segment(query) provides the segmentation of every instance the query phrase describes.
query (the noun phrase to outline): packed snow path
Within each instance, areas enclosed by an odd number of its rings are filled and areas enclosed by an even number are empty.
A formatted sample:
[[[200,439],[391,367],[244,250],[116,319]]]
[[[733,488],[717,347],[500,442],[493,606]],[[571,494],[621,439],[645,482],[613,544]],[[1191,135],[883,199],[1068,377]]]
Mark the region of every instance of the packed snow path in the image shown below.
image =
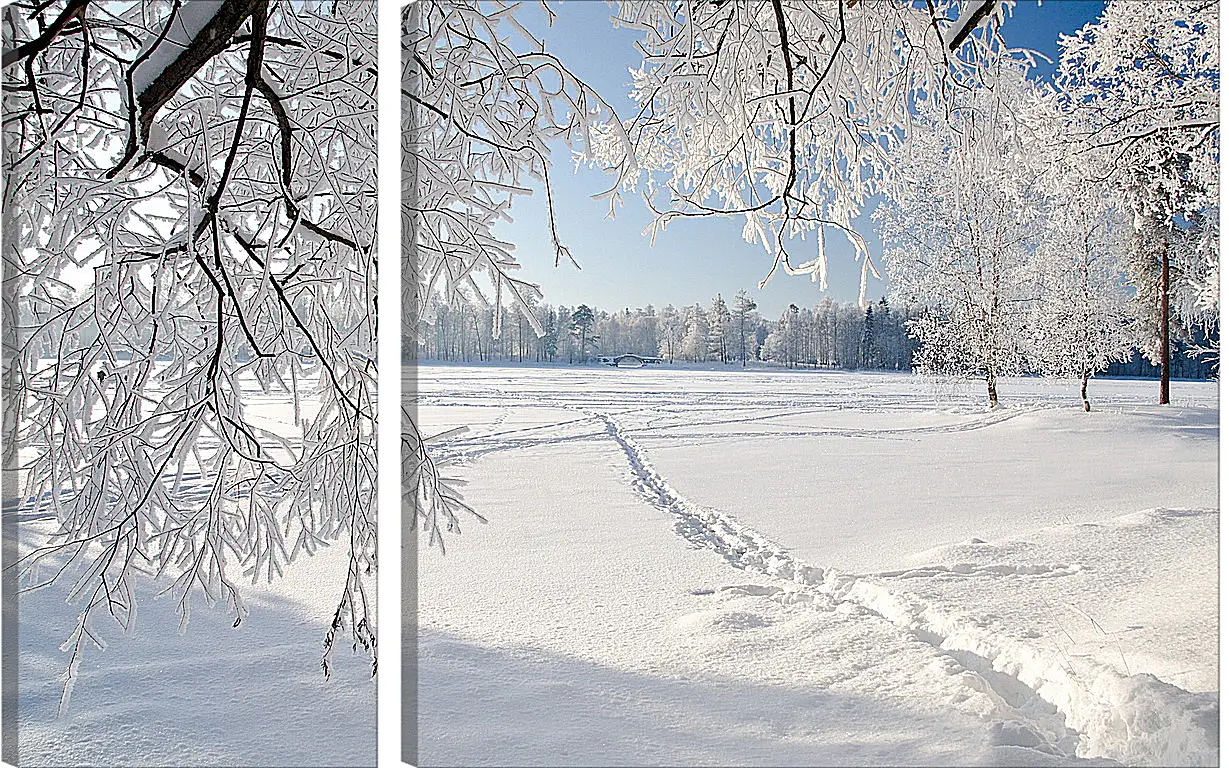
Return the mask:
[[[908,377],[813,377],[815,392],[780,393],[807,378],[769,374],[720,382],[728,391],[697,392],[707,373],[686,372],[636,380],[624,392],[591,391],[626,379],[594,372],[465,371],[468,384],[455,394],[437,395],[428,367],[422,398],[425,424],[442,415],[476,424],[473,432],[440,447],[439,456],[478,458],[464,476],[499,486],[477,494],[512,558],[535,543],[515,541],[525,527],[561,561],[574,537],[591,538],[595,532],[569,509],[552,503],[553,514],[531,523],[524,516],[567,478],[593,484],[586,511],[603,516],[603,527],[627,524],[618,514],[607,520],[609,490],[592,475],[603,463],[645,502],[669,514],[672,529],[694,548],[718,554],[755,583],[717,583],[685,589],[688,607],[671,606],[677,596],[625,595],[640,607],[641,631],[669,625],[668,637],[619,638],[620,650],[602,647],[610,633],[575,632],[565,596],[578,593],[576,572],[562,573],[527,596],[511,584],[504,600],[553,603],[556,633],[544,644],[531,627],[501,627],[497,617],[479,631],[458,600],[450,568],[468,572],[467,545],[485,551],[487,529],[466,531],[448,556],[435,563],[423,552],[422,763],[508,762],[565,764],[591,762],[852,763],[1070,764],[1090,755],[1130,764],[1202,764],[1216,761],[1216,694],[1189,691],[1128,667],[1120,642],[1111,667],[1104,646],[1089,654],[1086,642],[1056,648],[1028,622],[990,616],[934,590],[923,600],[916,585],[978,579],[1003,598],[1023,584],[1055,583],[1097,571],[1097,564],[1021,557],[1029,547],[966,541],[961,561],[918,564],[868,575],[812,565],[745,523],[755,510],[696,504],[658,471],[642,440],[667,438],[692,456],[705,445],[754,459],[761,447],[746,426],[759,424],[776,457],[755,473],[803,472],[809,455],[789,448],[805,438],[902,442],[906,457],[918,436],[985,432],[1021,417],[1067,416],[1052,407],[1066,392],[1041,388],[1022,406],[989,413],[949,395],[940,402]],[[733,741],[712,752],[664,737],[645,755],[614,738],[605,751],[586,753],[549,734],[525,734],[512,744],[464,743],[434,712],[459,693],[446,670],[467,657],[469,647],[549,646],[563,658],[620,669],[648,667],[654,677],[671,679],[695,665],[679,660],[689,643],[718,641],[676,708],[704,717],[711,704],[702,682],[713,674],[770,681],[779,690],[848,688],[891,703],[926,701],[947,727],[925,747],[899,733],[923,722],[919,713],[876,712],[834,720],[830,707],[817,706],[821,726],[778,715],[776,743],[757,744],[757,707],[725,724]],[[535,664],[536,683],[510,670],[498,698],[514,710],[533,698],[544,668]],[[636,535],[621,548],[591,552],[590,565],[610,558],[629,568],[649,546]],[[1157,525],[1216,525],[1214,509],[1153,513]],[[1214,471],[1215,410],[1192,407],[1179,426],[1203,440],[1210,424]],[[1121,391],[1106,417],[1123,418],[1143,399],[1136,383],[1112,382]],[[618,718],[602,709],[602,717],[575,725],[595,745],[610,737]],[[847,650],[815,660],[816,645],[844,646],[856,638],[877,652],[850,665]],[[569,671],[568,688],[608,690],[611,684],[587,666]],[[676,474],[727,491],[706,462]],[[618,716],[657,705],[639,696],[625,702]],[[1159,490],[1134,488],[1137,509]],[[697,572],[672,560],[657,571]],[[1055,623],[1069,639],[1080,631],[1061,619]],[[601,444],[617,446],[620,471]],[[501,392],[492,385],[503,378],[519,379]],[[1050,612],[1063,588],[1049,587]],[[509,581],[526,581],[527,561]],[[437,605],[434,586],[453,596]],[[853,729],[861,738],[832,743]],[[562,387],[550,375],[573,378]],[[981,562],[966,552],[982,548]],[[647,392],[648,380],[664,388]],[[610,614],[606,601],[594,609]]]

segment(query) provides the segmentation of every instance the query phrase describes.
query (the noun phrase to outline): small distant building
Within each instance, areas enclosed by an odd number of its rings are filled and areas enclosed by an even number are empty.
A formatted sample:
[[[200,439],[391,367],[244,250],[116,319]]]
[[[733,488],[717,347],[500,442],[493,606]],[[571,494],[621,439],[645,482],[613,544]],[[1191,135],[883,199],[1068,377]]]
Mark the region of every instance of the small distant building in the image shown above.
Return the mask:
[[[664,359],[660,357],[652,357],[626,353],[619,355],[611,355],[599,357],[599,363],[614,367],[633,368],[643,367],[645,365],[656,365],[664,363]]]

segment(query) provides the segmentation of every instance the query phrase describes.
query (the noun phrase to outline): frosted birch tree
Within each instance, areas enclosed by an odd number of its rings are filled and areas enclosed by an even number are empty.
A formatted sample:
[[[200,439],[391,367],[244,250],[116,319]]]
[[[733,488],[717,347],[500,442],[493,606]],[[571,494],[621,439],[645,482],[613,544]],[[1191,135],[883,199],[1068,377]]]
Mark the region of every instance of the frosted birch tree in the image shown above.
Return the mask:
[[[96,0],[17,1],[4,8],[4,389],[7,466],[24,474],[23,499],[30,516],[54,518],[55,531],[18,561],[26,590],[63,585],[83,609],[66,647],[72,652],[68,691],[86,647],[102,643],[100,616],[132,628],[137,611],[137,582],[145,574],[163,579],[186,623],[193,595],[226,605],[237,626],[247,614],[242,581],[277,578],[295,558],[338,543],[349,555],[334,585],[339,600],[325,639],[324,672],[342,631],[375,659],[374,609],[370,593],[375,558],[375,131],[374,6],[370,3],[270,0],[100,2]],[[261,391],[295,401],[295,433],[277,432],[251,412],[250,398]]]
[[[936,102],[923,110],[909,138],[896,153],[901,177],[875,215],[880,224],[893,301],[927,307],[930,311],[911,328],[921,343],[916,362],[921,370],[948,375],[977,375],[985,380],[989,407],[998,406],[998,377],[1022,371],[1025,365],[1026,336],[1031,304],[1038,296],[1027,264],[1040,235],[1044,155],[1028,146],[1036,137],[1020,116],[1037,96],[1023,66],[1001,59],[986,87],[968,90],[948,108]]]
[[[1067,115],[1064,131],[1073,150],[1081,153],[1133,215],[1136,233],[1132,278],[1143,318],[1153,318],[1151,336],[1141,345],[1146,354],[1161,365],[1161,403],[1168,402],[1171,312],[1177,306],[1190,322],[1219,323],[1219,234],[1215,224],[1219,208],[1219,72],[1218,5],[1200,0],[1168,0],[1150,3],[1111,1],[1096,22],[1059,41],[1062,49],[1056,81],[1060,103]],[[1184,240],[1182,277],[1174,280],[1174,240]]]
[[[1134,318],[1129,308],[1127,287],[1123,282],[1124,255],[1130,247],[1129,219],[1103,187],[1072,173],[1069,165],[1055,167],[1061,174],[1046,217],[1046,233],[1034,251],[1029,264],[1039,293],[1029,324],[1028,353],[1031,366],[1047,375],[1078,380],[1084,411],[1091,410],[1087,381],[1114,362],[1127,359],[1136,339]]]
[[[709,346],[710,324],[708,314],[699,303],[684,308],[683,317],[683,323],[685,330],[681,343],[681,353],[694,362],[705,362],[709,356]]]

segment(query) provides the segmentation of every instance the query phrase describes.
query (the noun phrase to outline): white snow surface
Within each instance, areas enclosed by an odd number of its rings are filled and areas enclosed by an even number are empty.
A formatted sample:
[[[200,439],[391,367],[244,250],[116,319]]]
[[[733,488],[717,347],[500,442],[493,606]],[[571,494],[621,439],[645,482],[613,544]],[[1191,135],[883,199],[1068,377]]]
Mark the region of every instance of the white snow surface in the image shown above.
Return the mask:
[[[64,600],[72,580],[19,596],[18,758],[21,766],[355,766],[376,764],[376,689],[369,656],[352,653],[345,635],[331,658],[332,676],[326,680],[321,670],[322,643],[345,580],[347,560],[340,545],[294,561],[280,580],[252,584],[237,573],[231,575],[243,586],[248,615],[237,628],[222,606],[210,607],[197,595],[191,604],[190,620],[182,630],[169,595],[159,593],[170,581],[137,583],[137,625],[130,635],[103,614],[91,622],[106,649],[88,648],[67,704],[59,711],[70,655],[60,648],[74,627],[82,604]],[[287,396],[265,395],[254,387],[247,393],[254,421],[293,440],[293,407]],[[22,549],[45,543],[40,534],[53,529],[53,520],[27,518],[18,522]],[[304,398],[305,413],[314,413],[318,403],[315,398]]]
[[[988,412],[976,382],[945,383],[908,375],[718,369],[421,365],[417,370],[419,415],[428,436],[465,424],[471,428],[432,445],[447,475],[468,480],[466,499],[491,522],[465,520],[444,554],[419,539],[418,765],[1209,765],[1218,763],[1217,390],[1215,383],[1175,382],[1171,407],[1154,406],[1156,382],[1100,380],[1091,383],[1094,412],[1081,412],[1076,384],[1013,378],[999,384],[1003,407]]]
[[[136,56],[141,61],[132,71],[132,90],[134,97],[144,92],[175,60],[185,50],[189,47],[199,34],[222,8],[222,0],[193,0],[179,6],[177,14],[163,34],[162,30],[147,39]]]

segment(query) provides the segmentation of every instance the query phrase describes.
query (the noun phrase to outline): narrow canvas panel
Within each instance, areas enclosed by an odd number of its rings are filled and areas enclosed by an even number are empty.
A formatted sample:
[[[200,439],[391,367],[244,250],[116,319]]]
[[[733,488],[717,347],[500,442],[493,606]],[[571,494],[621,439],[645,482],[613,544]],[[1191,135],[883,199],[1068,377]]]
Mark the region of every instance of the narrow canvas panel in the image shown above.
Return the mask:
[[[375,1],[273,0],[17,1],[3,9],[4,730],[4,760],[17,765],[371,765],[375,763],[376,329],[376,5]]]
[[[417,333],[421,282],[415,245],[419,218],[417,214],[419,166],[414,144],[415,126],[422,117],[411,98],[421,88],[417,78],[418,68],[410,43],[414,29],[418,28],[424,3],[412,3],[402,9],[398,19],[402,36],[401,113],[401,192],[402,214],[400,225],[402,242],[401,297],[401,366],[400,418],[402,475],[400,479],[402,496],[401,587],[402,616],[401,639],[401,761],[418,766],[418,717],[417,572],[418,566],[417,523],[424,479],[428,478],[431,465],[423,437],[419,431],[416,386]]]

